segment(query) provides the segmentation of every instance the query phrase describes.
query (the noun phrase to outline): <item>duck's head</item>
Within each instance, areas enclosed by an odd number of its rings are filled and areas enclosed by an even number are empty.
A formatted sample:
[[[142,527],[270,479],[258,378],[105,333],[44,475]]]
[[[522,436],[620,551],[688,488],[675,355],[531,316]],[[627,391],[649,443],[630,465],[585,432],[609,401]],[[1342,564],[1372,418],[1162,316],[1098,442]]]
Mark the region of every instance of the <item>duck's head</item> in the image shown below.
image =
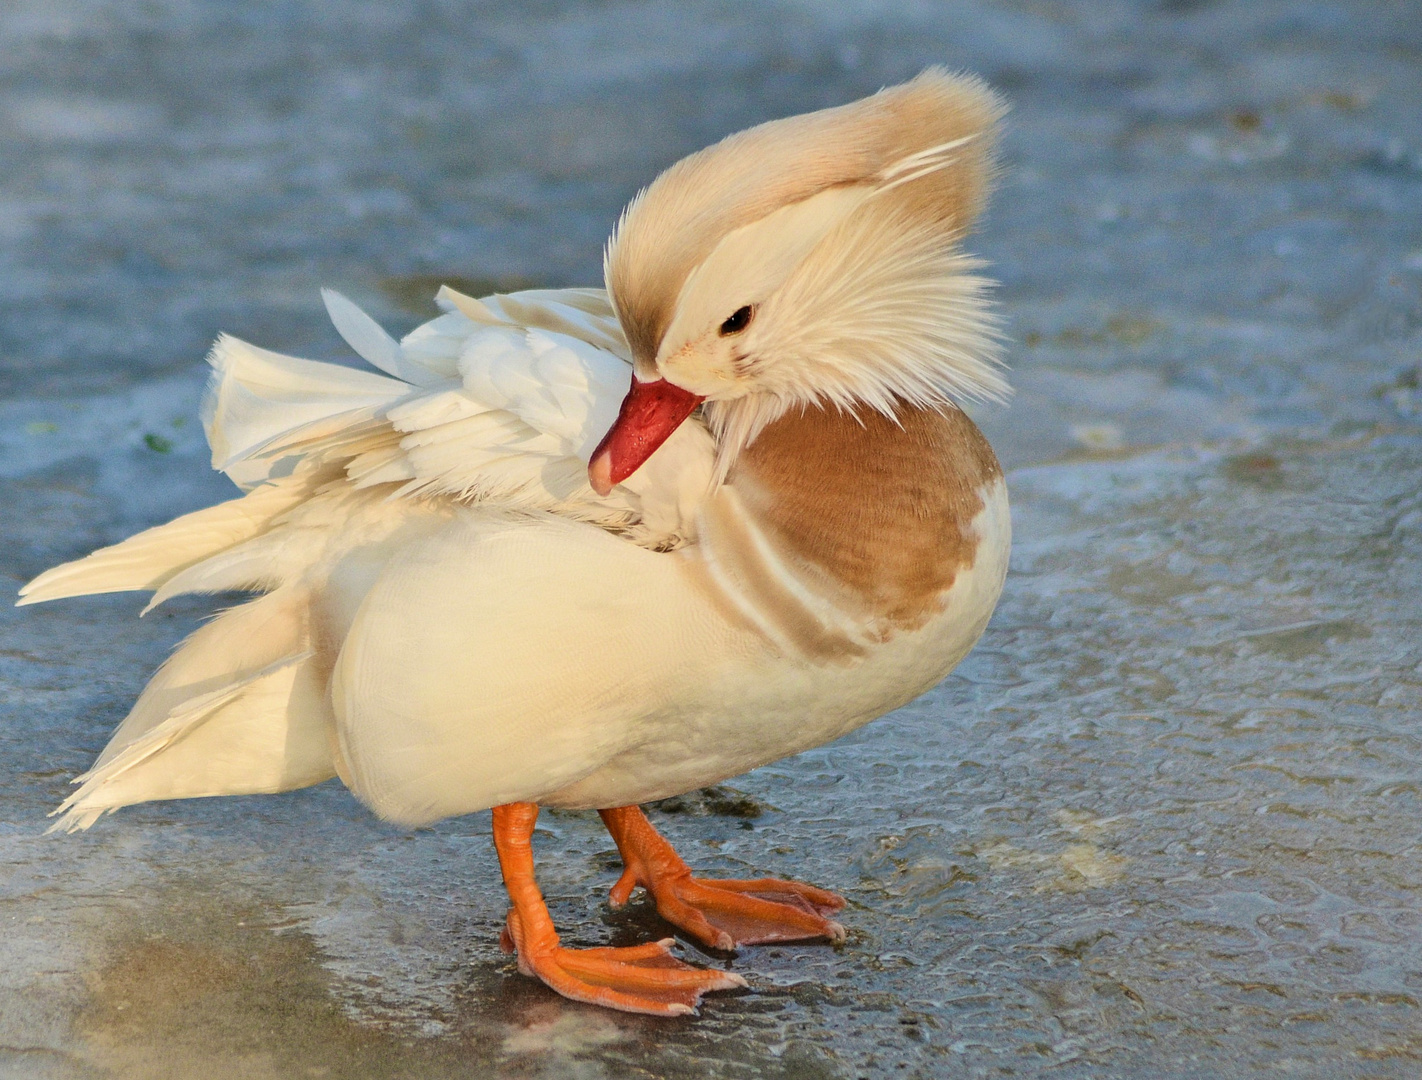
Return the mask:
[[[589,480],[600,493],[631,475],[702,401],[719,442],[718,478],[763,427],[793,405],[868,407],[892,414],[898,401],[944,408],[955,398],[1002,398],[1008,392],[996,359],[994,322],[983,295],[987,284],[958,244],[981,210],[991,176],[995,126],[1004,106],[978,79],[930,69],[915,79],[845,106],[778,120],[736,134],[673,165],[630,202],[609,242],[605,259],[606,286],[632,351],[635,377],[619,416],[591,458]]]

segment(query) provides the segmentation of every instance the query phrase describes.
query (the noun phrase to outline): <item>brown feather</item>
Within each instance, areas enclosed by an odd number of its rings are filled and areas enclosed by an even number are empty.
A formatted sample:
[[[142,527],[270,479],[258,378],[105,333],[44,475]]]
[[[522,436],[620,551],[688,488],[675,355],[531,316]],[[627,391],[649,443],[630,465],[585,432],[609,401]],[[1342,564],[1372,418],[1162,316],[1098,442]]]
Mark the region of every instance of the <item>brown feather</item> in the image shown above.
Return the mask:
[[[809,408],[791,412],[769,425],[739,459],[730,481],[763,528],[797,561],[819,571],[894,629],[916,629],[941,609],[942,598],[960,571],[973,565],[979,540],[970,524],[984,506],[983,491],[1003,475],[996,458],[982,433],[960,409],[932,410],[902,406],[896,422],[870,409],[855,415],[837,410]]]

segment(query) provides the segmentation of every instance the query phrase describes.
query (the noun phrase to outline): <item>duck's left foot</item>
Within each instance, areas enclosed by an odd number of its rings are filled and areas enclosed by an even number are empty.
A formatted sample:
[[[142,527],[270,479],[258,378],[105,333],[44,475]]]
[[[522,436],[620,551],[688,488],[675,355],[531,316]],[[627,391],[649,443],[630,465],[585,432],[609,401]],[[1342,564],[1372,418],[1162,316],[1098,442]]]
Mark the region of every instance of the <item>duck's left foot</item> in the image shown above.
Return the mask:
[[[828,917],[843,908],[845,900],[832,892],[804,884],[767,878],[752,880],[697,879],[636,806],[599,811],[623,857],[625,870],[610,894],[614,909],[624,905],[637,885],[648,889],[661,916],[707,946],[728,950],[740,945],[818,939],[827,939],[837,944],[845,940],[844,926]]]

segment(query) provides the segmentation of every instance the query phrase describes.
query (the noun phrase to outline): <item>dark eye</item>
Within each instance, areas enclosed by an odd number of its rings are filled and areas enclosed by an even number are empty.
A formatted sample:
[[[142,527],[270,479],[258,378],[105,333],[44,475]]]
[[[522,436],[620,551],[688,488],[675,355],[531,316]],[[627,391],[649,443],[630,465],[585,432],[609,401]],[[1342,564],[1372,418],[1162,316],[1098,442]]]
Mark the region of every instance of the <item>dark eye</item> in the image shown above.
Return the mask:
[[[722,323],[719,329],[720,336],[730,336],[741,332],[750,324],[755,310],[750,304],[738,309]]]

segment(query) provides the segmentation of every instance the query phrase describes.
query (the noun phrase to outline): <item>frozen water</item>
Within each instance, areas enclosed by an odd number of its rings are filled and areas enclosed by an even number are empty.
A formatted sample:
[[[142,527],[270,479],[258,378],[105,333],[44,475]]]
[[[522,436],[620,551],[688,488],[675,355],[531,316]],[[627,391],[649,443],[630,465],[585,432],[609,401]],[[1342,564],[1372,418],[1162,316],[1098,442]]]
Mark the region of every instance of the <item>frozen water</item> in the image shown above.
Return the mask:
[[[691,862],[711,873],[795,875],[847,894],[848,945],[747,949],[731,960],[752,991],[712,997],[697,1020],[662,1023],[570,1005],[514,972],[495,944],[504,904],[482,814],[411,834],[378,823],[334,784],[282,797],[157,804],[123,811],[80,837],[44,837],[45,816],[92,758],[164,652],[212,607],[192,601],[137,621],[138,597],[89,598],[0,614],[0,1075],[22,1077],[728,1076],[1413,1077],[1422,1069],[1422,145],[1422,10],[1416,3],[1199,0],[962,3],[272,3],[11,0],[0,14],[0,567],[15,586],[43,568],[228,493],[207,469],[195,416],[202,353],[219,328],[298,354],[347,357],[319,308],[318,285],[342,287],[400,330],[422,315],[437,280],[596,282],[601,242],[620,204],[664,163],[747,122],[850,99],[938,61],[979,71],[1013,99],[1005,177],[976,247],[994,261],[1012,334],[1017,402],[980,418],[1010,469],[1017,543],[1004,601],[978,650],[940,689],[851,738],[661,809],[656,818]],[[667,930],[645,907],[608,913],[612,846],[593,817],[545,814],[537,848],[556,918],[574,943],[636,942]]]

